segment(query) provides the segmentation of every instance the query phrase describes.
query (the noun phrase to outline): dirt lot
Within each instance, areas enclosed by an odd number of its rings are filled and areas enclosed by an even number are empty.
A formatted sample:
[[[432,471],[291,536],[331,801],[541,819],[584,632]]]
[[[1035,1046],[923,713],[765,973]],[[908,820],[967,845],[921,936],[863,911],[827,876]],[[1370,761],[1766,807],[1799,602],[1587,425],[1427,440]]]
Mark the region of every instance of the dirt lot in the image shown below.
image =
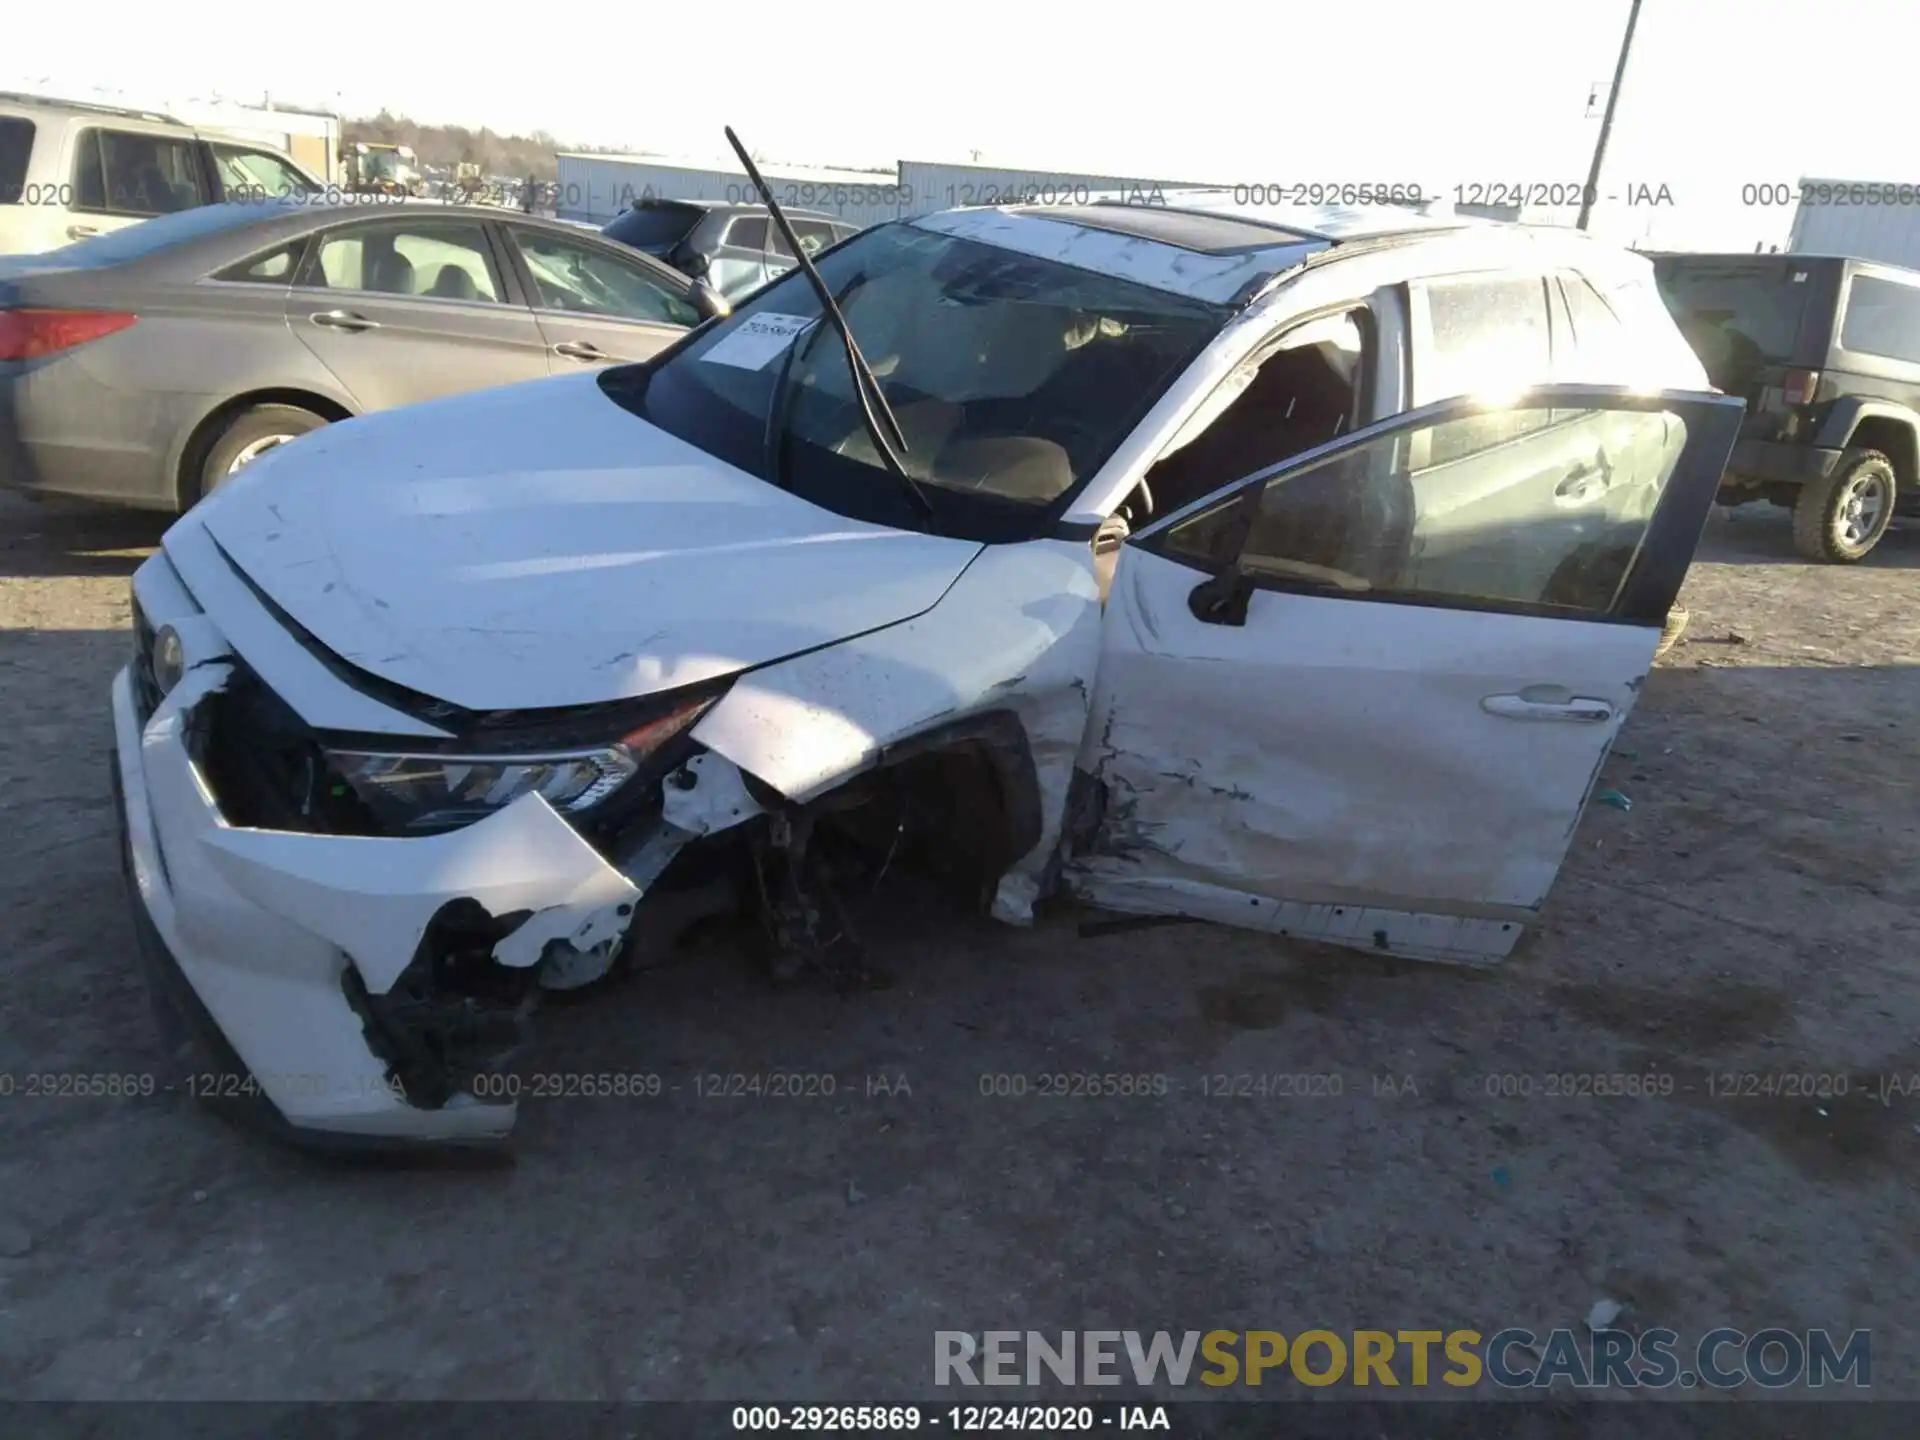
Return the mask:
[[[1784,514],[1759,508],[1716,519],[1688,587],[1690,638],[1656,672],[1603,779],[1634,803],[1587,814],[1540,933],[1491,974],[1392,962],[1192,925],[1083,939],[1066,913],[1026,932],[936,917],[898,898],[868,923],[896,987],[855,997],[770,991],[733,947],[713,943],[599,1001],[548,1011],[536,1070],[659,1073],[662,1098],[556,1100],[523,1106],[516,1166],[483,1171],[341,1168],[227,1130],[179,1093],[127,1100],[0,1097],[0,1395],[35,1397],[536,1397],[880,1400],[930,1397],[936,1328],[1547,1328],[1579,1324],[1601,1296],[1625,1303],[1628,1326],[1872,1329],[1875,1396],[1920,1397],[1912,1191],[1920,1169],[1920,1096],[1869,1096],[1882,1077],[1919,1078],[1920,532],[1896,533],[1859,569],[1812,568],[1793,559]],[[149,519],[29,506],[0,498],[0,976],[0,1075],[149,1072],[157,1059],[117,870],[108,770],[107,682],[126,650],[126,578],[161,528]],[[1067,1072],[1167,1075],[1165,1098],[986,1098],[981,1077]],[[777,1070],[835,1076],[831,1099],[703,1099],[696,1074]],[[1337,1098],[1208,1098],[1202,1075],[1338,1075]],[[1723,1097],[1727,1072],[1848,1076],[1846,1099]],[[1551,1074],[1671,1074],[1670,1098],[1546,1097]]]

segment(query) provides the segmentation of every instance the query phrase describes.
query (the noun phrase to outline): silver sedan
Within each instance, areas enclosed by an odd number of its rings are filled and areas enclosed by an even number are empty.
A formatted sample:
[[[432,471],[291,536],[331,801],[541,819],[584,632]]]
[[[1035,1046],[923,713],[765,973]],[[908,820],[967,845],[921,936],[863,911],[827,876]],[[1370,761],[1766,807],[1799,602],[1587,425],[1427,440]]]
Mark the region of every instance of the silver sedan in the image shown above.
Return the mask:
[[[649,357],[728,306],[713,290],[636,251],[573,225],[491,208],[424,203],[352,205],[274,201],[205,207],[159,218],[45,254],[0,261],[0,485],[180,512],[259,454],[329,422],[442,396]]]

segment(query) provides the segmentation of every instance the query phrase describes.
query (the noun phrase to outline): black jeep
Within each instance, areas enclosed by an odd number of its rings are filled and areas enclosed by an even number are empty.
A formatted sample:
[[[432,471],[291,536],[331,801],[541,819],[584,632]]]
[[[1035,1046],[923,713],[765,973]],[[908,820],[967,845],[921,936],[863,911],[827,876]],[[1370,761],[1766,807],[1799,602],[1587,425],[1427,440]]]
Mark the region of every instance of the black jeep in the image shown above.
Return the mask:
[[[1838,563],[1857,562],[1877,544],[1895,514],[1920,515],[1920,272],[1864,260],[1795,254],[1669,254],[1654,256],[1657,279],[1668,307],[1718,389],[1747,399],[1746,418],[1722,482],[1721,504],[1762,499],[1793,509],[1795,547],[1809,559]]]

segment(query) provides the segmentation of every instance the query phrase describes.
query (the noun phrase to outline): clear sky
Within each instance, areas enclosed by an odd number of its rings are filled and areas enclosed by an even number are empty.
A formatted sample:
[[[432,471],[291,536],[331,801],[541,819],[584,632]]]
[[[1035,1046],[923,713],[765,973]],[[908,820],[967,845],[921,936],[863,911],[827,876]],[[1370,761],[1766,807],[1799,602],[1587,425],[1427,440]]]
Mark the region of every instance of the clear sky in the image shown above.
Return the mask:
[[[385,107],[423,121],[551,133],[562,141],[718,158],[726,122],[767,158],[816,165],[884,165],[902,157],[1115,173],[1239,181],[1582,183],[1598,127],[1587,98],[1610,79],[1628,9],[1627,0],[1355,0],[1310,4],[1068,6],[1035,0],[970,0],[950,5],[882,0],[819,0],[806,5],[737,0],[691,9],[461,5],[270,7],[251,0],[118,8],[12,0],[0,36],[0,87],[161,104],[193,98],[311,105],[359,115]],[[1607,232],[1675,243],[1740,244],[1783,236],[1792,208],[1743,208],[1742,186],[1816,176],[1920,183],[1908,86],[1867,82],[1835,54],[1920,55],[1920,5],[1908,0],[1645,0],[1602,193],[1666,184],[1675,204],[1655,211],[1602,207]]]

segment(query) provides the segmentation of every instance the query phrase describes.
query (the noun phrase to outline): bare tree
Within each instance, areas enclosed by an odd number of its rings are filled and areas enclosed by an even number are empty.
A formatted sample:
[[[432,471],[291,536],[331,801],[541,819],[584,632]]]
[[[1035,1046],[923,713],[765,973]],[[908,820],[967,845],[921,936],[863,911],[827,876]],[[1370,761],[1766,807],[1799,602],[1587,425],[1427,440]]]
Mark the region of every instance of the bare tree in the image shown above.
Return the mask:
[[[556,151],[560,142],[543,130],[529,136],[501,135],[484,126],[477,131],[454,125],[425,125],[382,109],[376,116],[343,120],[341,137],[345,143],[373,143],[411,146],[422,164],[449,167],[463,163],[478,164],[485,175],[530,176],[537,182],[553,182],[557,177]]]

